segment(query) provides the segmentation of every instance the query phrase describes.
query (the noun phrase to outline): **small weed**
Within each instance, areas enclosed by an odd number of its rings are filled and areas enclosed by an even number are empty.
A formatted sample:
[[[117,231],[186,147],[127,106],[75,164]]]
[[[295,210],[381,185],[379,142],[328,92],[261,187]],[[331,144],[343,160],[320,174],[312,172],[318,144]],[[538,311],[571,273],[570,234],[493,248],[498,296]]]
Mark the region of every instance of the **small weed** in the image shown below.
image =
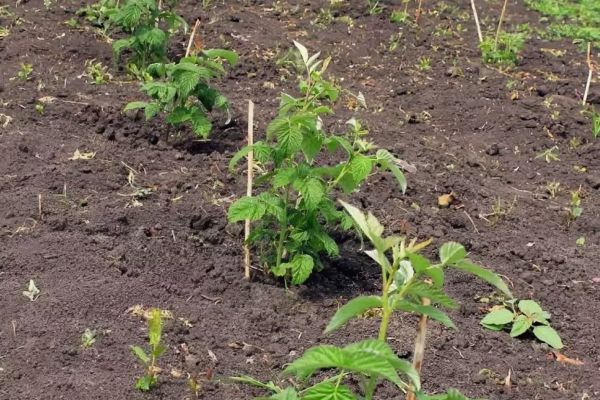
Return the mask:
[[[29,300],[33,302],[34,301],[38,298],[40,294],[40,290],[37,287],[33,279],[30,279],[27,290],[23,291],[22,293],[25,297],[29,298]]]
[[[96,62],[96,59],[91,59],[85,61],[86,70],[85,75],[92,80],[89,83],[99,85],[104,84],[112,79],[112,75],[108,71],[108,67],[103,65],[101,62]]]
[[[404,6],[404,10],[401,10],[397,9],[393,10],[390,16],[390,21],[397,24],[405,24],[409,22],[410,22],[410,15],[408,12],[408,5],[409,1],[403,0]]]
[[[592,135],[595,139],[600,138],[600,113],[595,111],[592,111],[591,115],[592,125]]]
[[[17,73],[17,76],[20,80],[25,81],[29,80],[33,71],[33,65],[28,63],[22,63],[20,67],[20,69]]]
[[[162,326],[162,314],[160,309],[152,309],[147,320],[148,338],[150,352],[148,355],[140,346],[131,346],[131,350],[136,357],[145,367],[145,375],[139,378],[136,383],[135,388],[143,391],[149,391],[158,383],[157,379],[158,377],[159,369],[156,364],[159,357],[165,352],[166,348],[161,344]]]
[[[483,61],[488,64],[493,64],[507,67],[517,65],[519,58],[519,54],[522,50],[526,39],[526,35],[522,33],[517,33],[501,32],[496,43],[494,36],[486,36],[480,44],[480,48],[482,52]]]
[[[555,349],[563,348],[563,344],[559,335],[549,324],[550,315],[540,307],[538,303],[532,300],[519,300],[521,301],[511,300],[505,305],[494,307],[484,318],[480,323],[489,330],[500,331],[510,326],[510,336],[515,337],[519,336],[530,330],[537,339],[548,344]],[[513,306],[517,303],[517,307]]]
[[[82,16],[93,26],[101,29],[105,33],[111,28],[112,24],[111,18],[118,12],[118,8],[119,0],[99,0],[98,2],[87,5],[76,12],[77,16]]]
[[[383,11],[383,7],[380,6],[380,1],[378,0],[366,0],[368,9],[368,14],[370,15],[374,15],[379,14]]]
[[[395,52],[399,46],[401,35],[400,33],[394,33],[390,35],[387,51],[391,53]]]
[[[568,208],[566,208],[568,215],[570,221],[574,221],[582,215],[583,210],[581,206],[581,198],[580,196],[581,188],[571,192],[570,204]]]
[[[82,334],[81,337],[81,341],[82,347],[86,348],[90,348],[91,347],[95,344],[96,340],[97,334],[96,330],[93,330],[89,328],[86,328]]]
[[[76,18],[72,17],[65,21],[64,24],[65,25],[72,29],[79,29],[81,28],[81,24],[80,23]]]
[[[488,221],[490,225],[494,225],[498,223],[502,219],[507,217],[511,213],[514,208],[516,204],[516,197],[509,203],[498,196],[494,201],[491,212],[487,214],[480,214],[480,217]]]
[[[432,63],[430,58],[428,57],[423,56],[418,59],[418,64],[415,66],[420,70],[418,71],[426,72],[431,70],[431,67]]]
[[[45,108],[44,104],[40,103],[37,103],[35,106],[35,111],[39,114],[41,115],[44,114]]]
[[[557,153],[559,149],[558,146],[554,146],[550,148],[543,151],[539,153],[535,156],[535,159],[543,159],[548,163],[552,162],[553,161],[560,161],[560,159]]]
[[[545,190],[549,195],[551,199],[554,199],[561,190],[561,183],[557,181],[551,181],[546,184],[544,188],[545,188]]]
[[[571,150],[575,150],[580,147],[582,143],[582,139],[581,138],[577,136],[574,136],[569,139],[569,147]]]
[[[576,245],[579,247],[584,247],[585,245],[586,239],[583,235],[576,240]]]

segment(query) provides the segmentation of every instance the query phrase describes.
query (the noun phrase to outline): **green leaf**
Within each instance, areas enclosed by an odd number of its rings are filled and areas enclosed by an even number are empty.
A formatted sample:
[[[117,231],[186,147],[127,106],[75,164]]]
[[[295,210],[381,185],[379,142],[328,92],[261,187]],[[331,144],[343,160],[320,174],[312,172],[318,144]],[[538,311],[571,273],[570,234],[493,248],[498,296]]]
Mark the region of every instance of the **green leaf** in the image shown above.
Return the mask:
[[[313,232],[313,236],[317,238],[322,244],[324,249],[329,256],[337,256],[339,253],[339,249],[334,239],[326,233],[322,231]]]
[[[193,129],[196,134],[204,139],[208,138],[209,135],[212,129],[212,124],[203,112],[198,108],[194,107],[190,113],[190,117]]]
[[[472,274],[476,276],[495,287],[501,291],[506,295],[511,298],[513,297],[512,294],[502,279],[496,274],[480,266],[473,263],[469,259],[465,259],[460,261],[453,264],[453,267],[458,269]]]
[[[373,160],[369,157],[365,156],[361,154],[356,154],[351,160],[349,164],[349,170],[353,177],[354,181],[358,184],[368,177],[372,170],[373,166]]]
[[[305,205],[307,210],[311,211],[316,210],[319,204],[325,195],[325,187],[323,183],[319,178],[310,177],[303,182],[299,187],[299,191],[302,196]]]
[[[412,303],[412,302],[402,300],[394,303],[394,309],[398,310],[417,314],[421,315],[425,315],[439,322],[445,326],[453,329],[457,329],[453,322],[445,313],[438,309],[432,306]]]
[[[167,123],[174,124],[178,124],[187,121],[191,118],[190,112],[188,108],[183,106],[181,106],[176,108],[168,115],[166,119]]]
[[[562,349],[563,345],[562,341],[558,333],[552,327],[545,325],[534,326],[533,333],[539,340],[548,344],[552,347],[556,349]]]
[[[222,49],[208,49],[203,51],[203,54],[212,59],[218,58],[226,60],[229,64],[233,66],[238,62],[239,58],[238,54],[233,51]]]
[[[493,310],[484,317],[480,323],[485,326],[492,325],[505,325],[511,323],[515,317],[512,311],[511,311],[506,308],[501,309]]]
[[[511,337],[515,337],[519,336],[527,331],[532,325],[532,320],[527,317],[528,316],[522,315],[518,315],[514,320],[510,334]]]
[[[359,316],[371,309],[382,307],[381,296],[360,296],[351,300],[340,308],[337,311],[330,321],[325,330],[324,333],[329,333],[338,329],[344,325],[351,319]]]
[[[229,222],[235,222],[244,221],[247,219],[254,221],[261,219],[266,213],[266,207],[264,203],[260,201],[255,197],[251,197],[245,196],[232,203],[228,211],[228,218]]]
[[[396,160],[394,156],[388,151],[384,149],[379,149],[376,154],[377,159],[382,168],[387,169],[392,173],[398,182],[401,189],[402,193],[405,193],[407,188],[407,181],[405,176],[398,166],[396,164]]]
[[[314,267],[314,259],[309,255],[304,254],[300,255],[296,255],[293,259],[291,263],[292,279],[292,284],[299,285],[303,283],[308,279],[312,272]]]
[[[145,364],[149,363],[150,361],[150,357],[146,354],[144,350],[138,346],[130,346],[130,348],[135,356],[141,361]]]
[[[264,383],[253,378],[249,376],[240,376],[238,377],[231,377],[230,380],[241,383],[261,388],[275,392],[280,392],[283,390],[276,385],[271,381]]]
[[[279,393],[274,394],[268,399],[272,400],[299,400],[298,394],[295,389],[291,388],[293,387],[289,387]]]
[[[451,264],[453,264],[464,259],[467,253],[463,245],[459,243],[453,242],[448,242],[443,244],[439,251],[439,255],[441,263],[445,266]]]
[[[148,329],[149,341],[150,345],[154,346],[158,346],[160,344],[162,331],[162,319],[161,310],[157,309],[152,309],[150,312],[150,317],[148,320]]]
[[[518,308],[526,315],[532,319],[537,322],[544,323],[550,318],[550,314],[544,311],[538,303],[532,300],[521,300],[518,304]]]
[[[383,359],[388,362],[396,370],[404,374],[409,380],[413,386],[418,390],[420,389],[420,380],[419,373],[414,368],[411,363],[398,357],[387,343],[376,339],[368,339],[345,346],[344,350],[348,352],[355,353],[360,359],[360,354],[368,354],[380,359]]]
[[[310,133],[312,134],[306,134],[303,139],[301,147],[302,150],[308,163],[313,163],[314,159],[321,149],[322,145],[322,139],[318,135]]]
[[[153,376],[149,375],[145,375],[145,376],[138,378],[135,385],[136,389],[143,391],[149,391],[152,387],[154,385],[155,379]]]
[[[326,381],[318,384],[308,389],[302,397],[302,400],[357,400],[357,398],[350,388],[342,384],[337,385],[332,382]]]
[[[301,379],[305,379],[309,377],[319,370],[334,368],[367,375],[372,376],[380,376],[402,387],[402,382],[398,376],[394,367],[385,359],[379,356],[373,355],[365,351],[361,351],[349,349],[348,350],[329,345],[321,345],[310,349],[305,352],[303,356],[293,362],[285,369],[284,373],[288,375],[294,375]],[[386,343],[378,342],[384,345]]]
[[[276,171],[273,181],[273,187],[276,188],[284,187],[290,185],[297,177],[297,172],[296,168],[281,168]]]
[[[133,38],[129,38],[125,39],[122,39],[114,41],[112,45],[113,53],[115,59],[115,63],[118,63],[122,51],[130,47],[132,47],[131,46],[133,42]]]
[[[411,282],[406,290],[406,294],[414,296],[420,298],[427,298],[434,304],[439,304],[449,308],[456,308],[457,306],[456,302],[452,299],[440,288],[421,281],[415,281]]]

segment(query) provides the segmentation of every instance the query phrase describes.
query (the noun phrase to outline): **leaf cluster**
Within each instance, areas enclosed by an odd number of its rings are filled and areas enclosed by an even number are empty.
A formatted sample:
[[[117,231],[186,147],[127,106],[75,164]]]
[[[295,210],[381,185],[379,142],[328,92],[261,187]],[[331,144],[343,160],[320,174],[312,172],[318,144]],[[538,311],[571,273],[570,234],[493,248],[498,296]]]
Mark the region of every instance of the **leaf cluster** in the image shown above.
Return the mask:
[[[349,321],[371,310],[381,310],[380,332],[378,339],[368,339],[342,347],[323,345],[312,347],[286,368],[283,375],[292,375],[304,383],[318,372],[328,371],[328,377],[304,389],[289,387],[284,390],[271,382],[265,384],[248,377],[236,378],[237,381],[261,387],[275,393],[268,399],[319,400],[342,399],[346,400],[373,399],[376,388],[381,381],[388,381],[403,391],[413,391],[418,393],[418,400],[466,400],[464,396],[454,390],[442,395],[427,396],[421,392],[419,374],[409,362],[398,357],[387,342],[387,329],[392,313],[399,311],[428,316],[448,327],[454,328],[454,324],[446,314],[433,305],[455,308],[456,304],[443,290],[445,268],[452,267],[475,275],[512,297],[504,282],[495,274],[473,263],[466,258],[467,253],[462,245],[452,242],[444,244],[439,251],[439,263],[432,263],[420,253],[430,242],[417,242],[394,236],[383,237],[384,228],[372,214],[365,214],[352,205],[341,202],[359,230],[372,244],[374,248],[365,252],[381,267],[382,281],[382,295],[359,296],[341,307],[335,314],[326,328],[325,334],[339,329]],[[344,384],[350,376],[360,381],[361,395],[356,393],[354,387]],[[431,300],[431,305],[422,304],[424,298]]]
[[[162,328],[162,314],[160,309],[151,309],[149,315],[147,322],[148,338],[148,342],[150,350],[148,354],[147,352],[139,346],[131,346],[131,350],[135,356],[145,367],[146,372],[143,376],[138,378],[135,387],[142,391],[149,391],[157,384],[158,372],[159,370],[156,366],[157,359],[165,352],[166,348],[161,344]]]
[[[600,42],[600,3],[596,0],[525,0],[527,6],[554,20],[549,29],[551,34],[555,36],[583,40],[587,42]]]
[[[187,25],[184,19],[175,13],[168,7],[161,9],[155,0],[126,0],[122,6],[118,7],[117,11],[110,15],[110,23],[130,36],[112,42],[115,64],[119,62],[121,54],[127,49],[132,53],[128,61],[139,69],[144,69],[149,65],[153,63],[165,62],[167,58],[167,47],[170,34],[182,28],[187,29]],[[169,5],[174,7],[174,1]]]
[[[79,9],[76,13],[78,16],[82,16],[93,26],[100,28],[106,33],[111,28],[112,24],[111,17],[118,12],[118,0],[99,0],[98,2],[87,5]]]
[[[244,157],[253,152],[259,172],[256,182],[264,190],[256,197],[242,197],[230,206],[228,216],[230,223],[247,220],[259,221],[248,242],[258,248],[263,262],[267,264],[274,275],[290,280],[292,284],[302,284],[317,269],[322,266],[321,257],[325,254],[332,257],[339,254],[338,246],[329,233],[334,228],[350,229],[353,223],[342,211],[338,210],[333,200],[334,189],[349,193],[357,189],[376,168],[392,171],[403,192],[406,188],[406,180],[394,157],[384,149],[374,150],[374,145],[367,140],[368,131],[355,119],[348,121],[348,131],[344,134],[331,133],[326,130],[322,118],[333,113],[332,107],[339,95],[339,89],[334,83],[323,76],[331,59],[319,60],[319,53],[310,56],[304,45],[294,42],[303,64],[305,76],[299,82],[300,97],[282,94],[277,117],[267,126],[265,139],[243,148],[232,158],[230,165],[231,170]],[[324,165],[319,163],[322,153],[339,154],[343,160],[333,165]]]
[[[546,343],[554,348],[559,349],[563,347],[561,339],[558,333],[549,324],[550,314],[542,309],[538,303],[532,300],[520,300],[514,308],[515,301],[508,302],[510,307],[502,306],[495,307],[482,319],[481,324],[488,329],[496,331],[500,331],[510,327],[510,333],[511,337],[517,337],[531,330],[535,337],[541,341]]]
[[[497,44],[493,36],[486,36],[479,45],[482,52],[482,58],[485,63],[508,67],[509,66],[516,66],[519,60],[519,55],[523,48],[527,35],[525,32],[499,32]]]
[[[150,82],[143,84],[141,89],[153,100],[148,102],[140,101],[131,102],[125,107],[125,111],[137,109],[143,109],[147,121],[160,113],[166,114],[166,121],[170,124],[176,126],[183,124],[189,124],[196,135],[204,139],[208,138],[212,128],[212,124],[207,114],[216,109],[229,113],[229,102],[217,89],[210,85],[211,80],[222,76],[225,72],[224,63],[225,61],[232,65],[238,61],[238,55],[233,51],[218,49],[208,49],[197,55],[181,58],[179,62],[166,64],[160,63],[151,64],[147,70],[153,78]]]

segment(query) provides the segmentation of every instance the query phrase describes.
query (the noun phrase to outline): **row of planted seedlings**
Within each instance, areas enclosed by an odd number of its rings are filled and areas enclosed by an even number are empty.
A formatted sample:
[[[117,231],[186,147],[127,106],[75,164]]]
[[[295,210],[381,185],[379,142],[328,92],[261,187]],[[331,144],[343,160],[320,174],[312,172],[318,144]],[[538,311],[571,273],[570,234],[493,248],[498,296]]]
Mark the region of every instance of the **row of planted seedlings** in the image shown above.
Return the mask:
[[[428,318],[451,328],[456,327],[440,307],[451,308],[458,306],[444,291],[444,270],[453,268],[472,274],[502,291],[504,303],[492,309],[481,323],[489,329],[502,330],[509,326],[512,337],[531,331],[539,339],[558,349],[562,347],[560,337],[548,322],[550,315],[532,300],[515,300],[500,276],[468,260],[465,247],[450,241],[439,248],[439,260],[432,262],[421,253],[432,241],[417,242],[403,237],[384,236],[384,228],[374,216],[336,198],[342,192],[349,198],[376,169],[391,173],[404,194],[407,184],[399,162],[388,150],[380,149],[368,139],[368,130],[356,119],[349,119],[345,133],[328,133],[324,123],[340,94],[340,88],[325,75],[330,59],[319,59],[320,53],[311,55],[302,44],[294,42],[302,63],[297,96],[282,93],[277,115],[268,125],[263,139],[245,146],[230,161],[231,170],[246,156],[250,161],[249,175],[258,170],[256,185],[259,194],[241,197],[229,207],[228,222],[253,223],[245,241],[272,275],[291,285],[303,284],[313,273],[323,269],[323,259],[339,256],[339,248],[331,233],[336,230],[354,230],[373,247],[365,252],[381,268],[381,294],[354,298],[339,309],[326,327],[326,333],[340,329],[350,320],[376,308],[381,318],[378,336],[341,347],[322,345],[311,348],[284,370],[283,374],[299,378],[298,385],[282,387],[272,382],[264,383],[247,376],[236,377],[234,381],[261,387],[270,392],[268,399],[285,400],[373,399],[382,381],[390,382],[409,399],[467,399],[455,389],[432,397],[422,392],[420,381]],[[188,26],[173,10],[176,2],[160,4],[153,0],[126,0],[123,4],[110,0],[103,0],[86,10],[109,31],[117,27],[129,36],[112,43],[117,62],[125,49],[129,54],[125,70],[144,81],[141,88],[151,100],[129,103],[124,111],[142,109],[148,120],[162,114],[171,125],[189,124],[196,135],[207,139],[212,127],[209,114],[213,109],[229,111],[229,102],[209,82],[225,74],[224,63],[235,64],[238,57],[234,51],[194,47],[195,24],[185,56],[173,63],[166,58],[169,36],[178,29]],[[147,313],[149,351],[134,345],[132,350],[147,372],[135,382],[138,389],[148,391],[159,383],[158,359],[168,349],[162,342],[162,312],[156,308]],[[387,330],[391,319],[398,311],[420,316],[412,362],[399,358],[388,342]],[[191,376],[187,381],[196,394],[199,386],[197,379]],[[332,165],[322,160],[334,159],[326,154],[342,156],[342,161]],[[317,372],[320,379],[311,379]]]

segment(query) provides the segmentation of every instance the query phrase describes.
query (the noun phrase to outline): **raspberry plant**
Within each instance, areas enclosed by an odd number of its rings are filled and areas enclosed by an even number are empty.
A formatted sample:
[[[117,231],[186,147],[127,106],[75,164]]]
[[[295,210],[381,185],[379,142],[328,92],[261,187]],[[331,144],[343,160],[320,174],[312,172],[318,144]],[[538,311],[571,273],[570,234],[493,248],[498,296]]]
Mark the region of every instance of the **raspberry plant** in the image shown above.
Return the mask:
[[[220,77],[226,72],[223,65],[225,61],[232,65],[238,61],[238,55],[233,51],[218,49],[207,49],[196,55],[182,58],[178,63],[163,64],[159,63],[153,64],[148,67],[148,72],[153,76],[153,80],[142,85],[142,91],[152,98],[151,102],[137,101],[127,104],[125,111],[143,108],[147,121],[160,113],[166,114],[166,121],[174,126],[178,126],[184,123],[189,123],[195,134],[204,139],[208,138],[212,128],[212,124],[208,117],[208,113],[215,109],[219,109],[229,113],[229,102],[220,92],[209,84],[211,79]]]
[[[300,388],[292,387],[282,388],[271,382],[266,384],[249,377],[234,378],[240,382],[262,387],[274,393],[271,399],[320,400],[340,399],[344,400],[373,399],[380,381],[392,382],[399,390],[406,392],[416,392],[416,398],[422,400],[465,400],[464,396],[453,389],[445,394],[429,397],[421,392],[419,373],[408,361],[399,358],[387,342],[387,333],[391,317],[397,312],[406,312],[418,315],[425,315],[449,328],[456,328],[450,318],[442,311],[432,305],[425,305],[422,300],[427,298],[433,304],[449,308],[456,308],[456,303],[443,290],[445,269],[454,268],[474,275],[496,287],[512,298],[508,288],[499,276],[469,261],[465,248],[460,243],[450,242],[443,244],[439,251],[439,262],[433,263],[421,254],[421,250],[430,244],[430,240],[418,243],[414,240],[407,242],[406,238],[394,236],[383,237],[384,228],[372,214],[365,214],[352,205],[341,202],[359,231],[370,241],[374,248],[365,252],[381,267],[382,295],[359,296],[338,309],[325,330],[326,334],[341,328],[350,320],[375,309],[381,317],[378,337],[365,340],[342,347],[321,345],[310,348],[298,359],[287,366],[284,375],[297,377],[304,386]],[[306,387],[306,381],[318,372],[334,370],[321,381]],[[362,393],[357,395],[353,387],[344,383],[352,377],[359,380]]]
[[[338,98],[339,90],[334,83],[322,77],[331,59],[319,60],[319,53],[310,56],[304,46],[295,42],[304,66],[305,74],[299,85],[301,98],[282,93],[278,116],[268,125],[265,139],[242,149],[231,160],[230,167],[234,168],[238,161],[252,151],[259,167],[260,175],[256,182],[263,185],[264,190],[257,197],[242,197],[230,206],[228,216],[230,223],[247,220],[259,221],[249,239],[249,243],[258,249],[263,263],[267,264],[274,275],[294,284],[300,284],[307,280],[313,271],[322,267],[321,255],[336,256],[339,252],[337,244],[328,233],[328,229],[340,225],[344,229],[352,228],[352,221],[341,211],[337,209],[332,198],[333,191],[339,188],[348,194],[357,189],[376,167],[389,170],[395,175],[402,190],[406,190],[406,181],[394,158],[388,151],[381,149],[374,151],[374,145],[365,139],[368,132],[355,118],[348,122],[349,130],[344,135],[328,134],[320,117],[333,113],[331,106]],[[318,165],[319,155],[326,151],[343,153],[344,160],[335,165]]]
[[[161,10],[155,0],[128,0],[118,8],[116,12],[110,16],[111,23],[121,28],[129,37],[117,40],[113,43],[114,63],[118,63],[123,50],[129,50],[132,54],[128,60],[128,64],[135,66],[137,71],[143,71],[149,64],[167,61],[167,47],[170,33],[176,31],[180,28],[188,28],[183,18],[171,11],[177,1],[165,2],[166,10]]]
[[[144,366],[145,370],[145,374],[137,380],[135,387],[142,391],[148,391],[154,387],[157,383],[159,369],[156,365],[157,359],[163,354],[166,349],[161,343],[162,329],[162,315],[160,309],[152,309],[147,320],[148,336],[148,341],[150,349],[150,353],[146,353],[140,346],[131,346],[131,350],[136,357]]]

